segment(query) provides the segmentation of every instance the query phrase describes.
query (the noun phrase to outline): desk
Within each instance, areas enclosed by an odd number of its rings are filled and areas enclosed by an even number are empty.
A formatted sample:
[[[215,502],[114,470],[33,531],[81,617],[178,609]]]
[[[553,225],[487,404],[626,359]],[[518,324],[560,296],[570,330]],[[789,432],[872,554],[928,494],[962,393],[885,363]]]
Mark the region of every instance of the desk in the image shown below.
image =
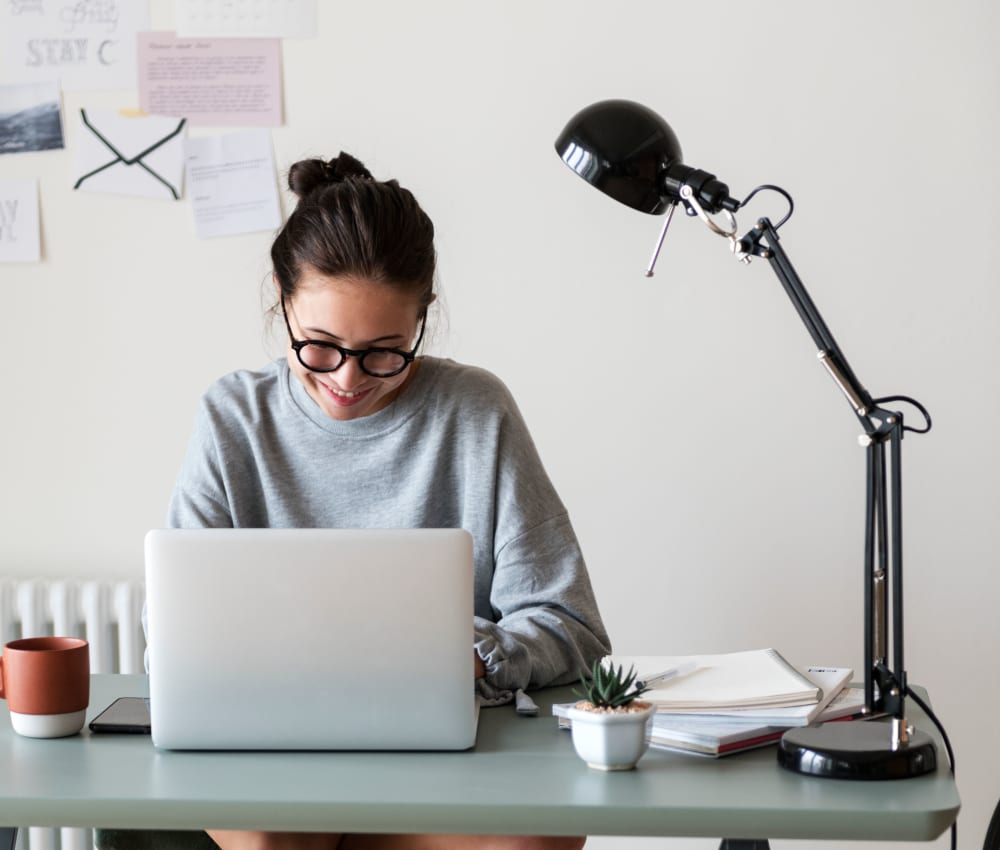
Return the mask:
[[[574,753],[568,732],[559,730],[548,709],[553,701],[568,701],[568,688],[535,693],[542,714],[536,718],[518,717],[511,706],[482,710],[476,749],[465,753],[197,753],[156,751],[147,736],[93,735],[88,730],[69,739],[31,740],[14,734],[6,717],[0,715],[0,825],[191,829],[204,827],[357,832],[434,832],[688,836],[819,839],[932,840],[944,832],[957,816],[960,803],[956,785],[946,768],[924,777],[875,784],[801,777],[778,767],[773,747],[716,760],[650,750],[634,772],[605,774],[588,768]],[[95,675],[87,721],[119,695],[147,695],[145,676]],[[915,720],[928,731],[931,724],[913,708]]]

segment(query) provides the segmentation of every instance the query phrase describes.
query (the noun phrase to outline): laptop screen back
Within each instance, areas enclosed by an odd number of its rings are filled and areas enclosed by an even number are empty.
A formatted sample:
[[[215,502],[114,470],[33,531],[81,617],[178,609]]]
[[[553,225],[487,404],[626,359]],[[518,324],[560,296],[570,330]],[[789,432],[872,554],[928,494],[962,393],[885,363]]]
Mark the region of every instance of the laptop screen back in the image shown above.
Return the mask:
[[[155,746],[176,749],[465,749],[476,739],[473,658],[473,567],[471,535],[459,529],[348,530],[344,529],[159,529],[148,533],[145,543],[152,735]]]

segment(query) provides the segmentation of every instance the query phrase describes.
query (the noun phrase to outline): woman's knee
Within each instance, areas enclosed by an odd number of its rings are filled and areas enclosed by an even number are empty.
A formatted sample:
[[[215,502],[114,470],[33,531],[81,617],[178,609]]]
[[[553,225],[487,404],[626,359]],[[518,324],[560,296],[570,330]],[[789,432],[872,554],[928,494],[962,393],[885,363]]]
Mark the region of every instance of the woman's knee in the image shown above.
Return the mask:
[[[334,850],[339,847],[341,838],[340,834],[324,833],[272,832],[254,831],[210,830],[208,834],[222,850]]]
[[[586,836],[507,836],[499,840],[496,846],[500,850],[581,850],[586,842]]]
[[[455,834],[441,835],[352,835],[344,835],[340,850],[582,850],[587,837],[519,836],[485,835],[459,835]]]

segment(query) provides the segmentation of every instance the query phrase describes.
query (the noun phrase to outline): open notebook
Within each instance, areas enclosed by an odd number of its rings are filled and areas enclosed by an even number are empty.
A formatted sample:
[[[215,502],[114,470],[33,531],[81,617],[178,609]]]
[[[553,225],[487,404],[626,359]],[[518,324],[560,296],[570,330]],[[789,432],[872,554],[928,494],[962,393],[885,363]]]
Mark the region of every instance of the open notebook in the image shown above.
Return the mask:
[[[821,688],[792,665],[775,649],[767,648],[729,653],[679,656],[612,656],[611,661],[628,669],[634,665],[640,680],[646,680],[667,669],[693,664],[694,669],[653,688],[641,697],[657,705],[657,711],[694,712],[716,709],[743,709],[809,705],[820,701]]]
[[[337,749],[446,750],[472,747],[476,732],[473,654],[473,568],[471,536],[463,530],[175,529],[150,531],[145,543],[152,743],[169,749]]]

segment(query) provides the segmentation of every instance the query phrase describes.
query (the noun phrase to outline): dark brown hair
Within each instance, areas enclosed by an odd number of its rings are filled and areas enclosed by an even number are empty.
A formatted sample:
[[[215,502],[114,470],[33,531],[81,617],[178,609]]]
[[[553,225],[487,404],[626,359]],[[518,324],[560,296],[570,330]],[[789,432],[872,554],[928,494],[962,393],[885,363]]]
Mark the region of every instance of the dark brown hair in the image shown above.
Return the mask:
[[[376,181],[362,163],[343,151],[333,160],[308,159],[297,162],[289,169],[288,186],[299,199],[295,209],[273,243],[271,253],[274,273],[285,300],[294,295],[302,272],[309,266],[324,275],[371,280],[392,286],[414,297],[422,310],[432,302],[436,259],[433,224],[411,193],[395,180]]]

